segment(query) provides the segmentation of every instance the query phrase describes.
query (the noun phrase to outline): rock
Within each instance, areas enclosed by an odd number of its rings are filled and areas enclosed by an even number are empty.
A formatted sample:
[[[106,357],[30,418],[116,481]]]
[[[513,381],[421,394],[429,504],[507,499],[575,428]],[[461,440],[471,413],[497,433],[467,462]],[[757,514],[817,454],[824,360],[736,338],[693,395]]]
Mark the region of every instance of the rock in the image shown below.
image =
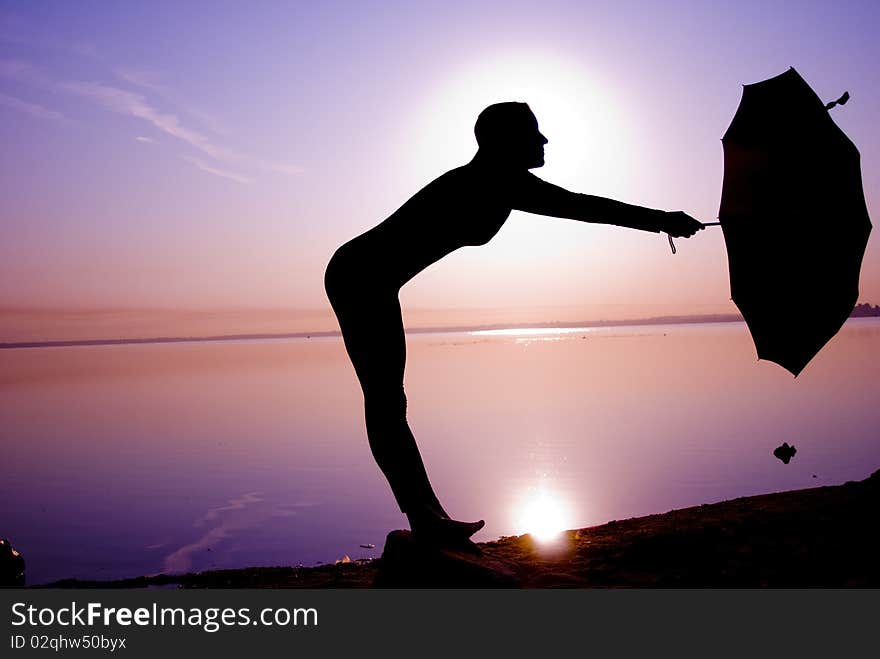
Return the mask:
[[[517,588],[522,585],[512,565],[486,556],[475,545],[458,547],[441,547],[417,540],[410,531],[396,530],[388,534],[374,583],[374,587],[405,588],[454,588],[471,587]]]
[[[20,553],[13,548],[9,540],[5,539],[0,539],[0,588],[20,588],[25,586],[25,562]]]

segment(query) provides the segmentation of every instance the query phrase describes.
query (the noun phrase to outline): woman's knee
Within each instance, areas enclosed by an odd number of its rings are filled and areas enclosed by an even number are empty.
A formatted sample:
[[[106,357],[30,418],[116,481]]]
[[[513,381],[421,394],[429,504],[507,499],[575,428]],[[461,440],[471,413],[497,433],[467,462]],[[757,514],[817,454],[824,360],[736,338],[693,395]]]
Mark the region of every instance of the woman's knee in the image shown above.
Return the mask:
[[[365,393],[365,413],[368,426],[378,426],[390,423],[398,423],[406,420],[407,400],[402,386],[382,391]]]

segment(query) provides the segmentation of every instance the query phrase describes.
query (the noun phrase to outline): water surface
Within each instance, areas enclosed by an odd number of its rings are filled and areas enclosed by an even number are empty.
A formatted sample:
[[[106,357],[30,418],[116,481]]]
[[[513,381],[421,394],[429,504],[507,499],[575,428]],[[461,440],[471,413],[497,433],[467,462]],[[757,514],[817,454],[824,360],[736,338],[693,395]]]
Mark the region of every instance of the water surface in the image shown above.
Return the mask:
[[[29,584],[69,577],[102,579],[252,565],[295,565],[379,555],[386,532],[405,524],[370,454],[363,427],[361,394],[339,339],[321,339],[45,348],[0,351],[0,511],[0,536],[9,537],[26,558]],[[880,319],[852,319],[796,380],[775,364],[758,361],[744,323],[410,335],[406,382],[411,423],[437,491],[449,511],[460,518],[488,520],[478,541],[530,530],[536,519],[553,517],[570,528],[734,497],[864,478],[880,465],[880,409],[876,393],[880,370]],[[771,457],[772,450],[784,440],[797,446],[798,453],[788,466]]]

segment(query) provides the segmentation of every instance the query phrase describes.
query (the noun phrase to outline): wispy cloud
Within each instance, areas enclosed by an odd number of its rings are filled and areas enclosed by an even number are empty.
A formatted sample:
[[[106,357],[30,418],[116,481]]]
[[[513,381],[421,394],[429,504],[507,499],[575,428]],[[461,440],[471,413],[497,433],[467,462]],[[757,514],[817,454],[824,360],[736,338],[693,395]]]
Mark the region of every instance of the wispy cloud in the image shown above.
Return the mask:
[[[146,136],[136,136],[135,139],[136,141],[144,143],[149,143],[154,144],[157,142],[154,139]]]
[[[61,113],[57,111],[4,94],[0,92],[0,105],[12,108],[38,118],[64,121],[68,119]]]
[[[58,85],[65,91],[91,99],[112,112],[137,118],[148,122],[161,131],[194,147],[213,159],[235,165],[250,167],[261,170],[289,175],[301,174],[304,170],[300,167],[269,161],[235,151],[217,144],[203,133],[184,125],[179,117],[175,114],[160,111],[141,94],[99,83],[65,82]],[[252,179],[217,167],[197,158],[186,158],[191,162],[204,171],[242,183],[250,183]]]
[[[201,170],[219,177],[226,178],[244,184],[249,184],[253,180],[237,173],[222,170],[198,158],[187,156],[181,156],[185,161],[189,162]]]
[[[165,85],[158,81],[159,76],[153,72],[145,71],[136,71],[124,69],[115,69],[114,72],[120,79],[135,86],[138,86],[167,98],[170,93],[169,88]]]
[[[231,132],[215,116],[181,101],[178,95],[168,85],[161,83],[161,75],[153,71],[148,71],[124,69],[115,69],[114,73],[123,81],[129,84],[149,91],[175,106],[179,107],[187,114],[202,124],[211,132],[223,136],[228,136]]]
[[[185,124],[177,113],[162,110],[144,94],[101,82],[61,81],[54,80],[26,61],[13,59],[0,60],[0,76],[9,77],[33,86],[52,91],[74,95],[88,100],[111,112],[144,121],[163,133],[183,142],[213,160],[235,167],[294,176],[304,172],[302,167],[260,158],[222,146],[206,134]],[[166,88],[148,74],[127,72],[118,75],[128,82],[167,100],[171,97]],[[188,157],[187,160],[203,171],[241,183],[251,183],[251,177],[236,173],[203,159]]]
[[[213,157],[222,158],[230,155],[227,151],[215,145],[204,135],[183,125],[176,115],[160,111],[151,105],[142,95],[100,83],[88,82],[63,82],[58,84],[62,90],[93,100],[112,112],[137,118],[148,122],[159,130],[187,143]]]
[[[177,95],[166,85],[161,82],[161,77],[158,73],[150,71],[139,71],[116,69],[115,73],[121,80],[150,92],[171,104],[181,108],[183,112],[201,123],[211,132],[220,136],[229,136],[229,131],[215,116],[181,102]],[[224,154],[214,156],[238,164],[260,170],[292,176],[304,173],[304,167],[276,162],[259,158],[241,153],[234,153],[228,150],[223,150]]]

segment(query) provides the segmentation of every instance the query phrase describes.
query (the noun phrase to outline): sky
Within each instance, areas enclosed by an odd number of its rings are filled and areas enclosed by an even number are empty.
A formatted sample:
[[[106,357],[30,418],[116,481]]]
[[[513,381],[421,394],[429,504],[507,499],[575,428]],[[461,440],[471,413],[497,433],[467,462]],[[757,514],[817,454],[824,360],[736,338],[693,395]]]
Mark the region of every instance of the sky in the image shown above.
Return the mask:
[[[440,2],[142,2],[0,2],[0,306],[7,321],[23,309],[39,312],[39,323],[62,311],[228,313],[217,332],[255,328],[241,317],[284,318],[292,330],[333,328],[322,285],[323,270],[335,247],[384,219],[430,180],[474,156],[472,126],[478,112],[492,101],[521,100],[530,103],[549,142],[541,178],[574,190],[715,220],[723,172],[721,141],[746,84],[775,76],[793,65],[825,101],[849,90],[852,100],[831,115],[860,149],[867,206],[875,219],[880,201],[880,44],[880,4],[873,2],[488,2],[447,0]],[[671,252],[664,236],[515,212],[486,247],[460,249],[407,284],[401,295],[409,325],[608,318],[732,312],[722,231],[709,228]],[[864,258],[860,301],[880,304],[880,239],[875,229]]]

